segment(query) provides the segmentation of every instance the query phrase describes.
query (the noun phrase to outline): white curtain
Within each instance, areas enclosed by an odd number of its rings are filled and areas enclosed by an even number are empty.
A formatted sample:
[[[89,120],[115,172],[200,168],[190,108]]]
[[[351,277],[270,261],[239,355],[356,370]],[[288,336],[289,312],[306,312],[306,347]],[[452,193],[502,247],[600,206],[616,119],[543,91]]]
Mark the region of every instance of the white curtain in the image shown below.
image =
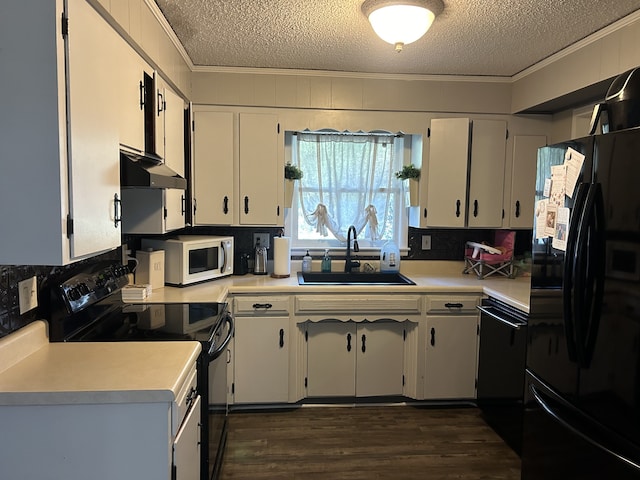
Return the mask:
[[[323,237],[331,235],[342,242],[346,241],[346,232],[350,225],[354,225],[360,237],[376,241],[384,236],[384,228],[393,207],[393,195],[397,195],[397,186],[392,185],[395,179],[393,174],[397,167],[394,151],[394,137],[390,135],[381,136],[362,134],[325,134],[299,133],[297,137],[297,160],[304,173],[299,186],[299,207],[307,224]]]

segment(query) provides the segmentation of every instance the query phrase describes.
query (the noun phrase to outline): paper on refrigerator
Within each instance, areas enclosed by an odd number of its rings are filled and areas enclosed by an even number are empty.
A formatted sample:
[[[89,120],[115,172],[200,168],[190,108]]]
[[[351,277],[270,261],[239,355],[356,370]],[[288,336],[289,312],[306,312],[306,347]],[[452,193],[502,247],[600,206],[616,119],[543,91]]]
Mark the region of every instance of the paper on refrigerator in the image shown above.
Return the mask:
[[[585,157],[584,155],[570,147],[569,147],[565,153],[564,161],[565,173],[565,185],[566,195],[572,198],[574,193],[576,184],[582,169]]]
[[[555,231],[553,237],[552,244],[553,248],[555,248],[559,250],[566,251],[567,239],[569,223],[570,213],[570,209],[565,207],[561,207],[557,209],[555,227]]]

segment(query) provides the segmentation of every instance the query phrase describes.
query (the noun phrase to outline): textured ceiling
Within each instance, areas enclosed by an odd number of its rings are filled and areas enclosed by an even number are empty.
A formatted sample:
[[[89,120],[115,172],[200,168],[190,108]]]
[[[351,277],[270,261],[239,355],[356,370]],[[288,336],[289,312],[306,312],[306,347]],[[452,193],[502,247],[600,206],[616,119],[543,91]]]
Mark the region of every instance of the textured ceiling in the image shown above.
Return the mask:
[[[295,69],[397,74],[426,74],[512,76],[640,8],[640,0],[444,0],[445,7],[425,36],[399,53],[376,36],[360,9],[363,0],[155,0],[196,66],[210,66]]]

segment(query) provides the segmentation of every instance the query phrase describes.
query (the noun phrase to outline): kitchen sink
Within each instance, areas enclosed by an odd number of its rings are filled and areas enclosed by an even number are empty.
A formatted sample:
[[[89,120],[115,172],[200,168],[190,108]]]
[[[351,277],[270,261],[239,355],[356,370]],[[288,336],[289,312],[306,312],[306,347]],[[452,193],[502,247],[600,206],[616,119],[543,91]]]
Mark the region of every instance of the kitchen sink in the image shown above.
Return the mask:
[[[379,273],[357,272],[345,273],[347,272],[298,272],[298,284],[301,285],[415,285],[414,281],[399,273]]]

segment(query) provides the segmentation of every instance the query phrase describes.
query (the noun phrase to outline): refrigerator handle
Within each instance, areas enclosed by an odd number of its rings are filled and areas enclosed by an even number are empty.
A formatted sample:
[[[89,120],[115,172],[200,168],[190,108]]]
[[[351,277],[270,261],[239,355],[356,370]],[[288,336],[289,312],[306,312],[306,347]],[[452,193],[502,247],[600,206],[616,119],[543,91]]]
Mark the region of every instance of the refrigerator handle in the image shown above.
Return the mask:
[[[564,415],[562,410],[566,410],[571,407],[565,407],[559,402],[539,391],[534,385],[530,384],[529,389],[538,405],[549,415],[564,427],[596,447],[624,462],[635,469],[640,471],[640,463],[631,459],[630,455],[626,455],[622,452],[615,450],[613,446],[609,447],[605,443],[610,445],[622,442],[612,437],[616,435],[611,432],[597,431],[603,428],[588,428],[591,435],[587,435],[580,426],[580,421],[578,418],[572,419],[570,414]]]
[[[596,233],[596,216],[595,207],[597,194],[600,190],[600,184],[589,184],[584,207],[577,213],[579,218],[576,236],[573,271],[572,273],[574,285],[572,298],[574,307],[574,324],[578,364],[586,369],[590,363],[590,358],[587,351],[587,334],[593,318],[594,292],[594,276],[593,266],[590,262],[594,253]]]
[[[592,237],[589,243],[589,255],[588,264],[591,271],[587,276],[589,283],[584,295],[591,295],[591,299],[585,299],[583,304],[589,306],[591,311],[587,312],[585,327],[583,367],[588,368],[593,357],[599,326],[604,294],[605,266],[606,247],[605,242],[605,208],[601,184],[594,184],[591,189],[593,198]]]
[[[577,188],[574,206],[574,213],[570,218],[570,222],[565,255],[563,278],[563,314],[568,356],[571,361],[578,362],[575,331],[575,318],[573,304],[576,291],[573,284],[575,276],[575,267],[578,261],[576,248],[581,227],[580,222],[590,184],[582,183]]]

